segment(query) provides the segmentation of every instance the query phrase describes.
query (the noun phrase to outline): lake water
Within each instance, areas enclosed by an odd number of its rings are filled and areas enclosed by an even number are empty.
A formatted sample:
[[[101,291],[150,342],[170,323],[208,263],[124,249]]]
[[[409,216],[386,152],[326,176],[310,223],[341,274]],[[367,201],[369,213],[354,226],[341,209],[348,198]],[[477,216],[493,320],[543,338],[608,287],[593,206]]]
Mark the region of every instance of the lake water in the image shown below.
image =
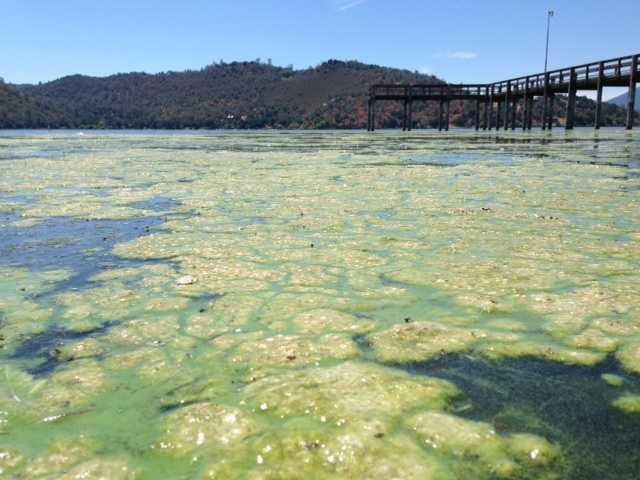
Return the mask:
[[[0,132],[0,478],[25,479],[336,479],[632,479],[640,477],[640,134],[611,129],[578,129],[570,133],[380,132]]]

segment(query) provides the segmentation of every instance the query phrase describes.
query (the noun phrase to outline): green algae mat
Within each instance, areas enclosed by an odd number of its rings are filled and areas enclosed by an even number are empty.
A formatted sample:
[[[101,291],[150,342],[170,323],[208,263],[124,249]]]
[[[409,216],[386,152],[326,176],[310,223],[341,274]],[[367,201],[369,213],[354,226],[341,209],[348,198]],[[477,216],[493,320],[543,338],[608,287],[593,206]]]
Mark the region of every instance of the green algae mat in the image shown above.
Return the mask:
[[[640,479],[640,135],[605,129],[547,133],[327,133],[0,132],[0,478],[23,479],[619,479]]]

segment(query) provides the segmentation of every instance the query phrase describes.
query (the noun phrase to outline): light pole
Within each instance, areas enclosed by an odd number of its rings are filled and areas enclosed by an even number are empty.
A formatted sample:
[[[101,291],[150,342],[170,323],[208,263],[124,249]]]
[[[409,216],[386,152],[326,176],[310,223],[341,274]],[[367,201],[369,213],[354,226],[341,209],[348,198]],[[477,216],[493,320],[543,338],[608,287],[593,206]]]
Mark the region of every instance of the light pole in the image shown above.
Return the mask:
[[[550,34],[550,23],[551,19],[554,15],[554,11],[553,10],[549,10],[548,12],[547,21],[546,44],[545,57],[545,66],[544,70],[545,74],[547,73],[548,63],[549,38]]]

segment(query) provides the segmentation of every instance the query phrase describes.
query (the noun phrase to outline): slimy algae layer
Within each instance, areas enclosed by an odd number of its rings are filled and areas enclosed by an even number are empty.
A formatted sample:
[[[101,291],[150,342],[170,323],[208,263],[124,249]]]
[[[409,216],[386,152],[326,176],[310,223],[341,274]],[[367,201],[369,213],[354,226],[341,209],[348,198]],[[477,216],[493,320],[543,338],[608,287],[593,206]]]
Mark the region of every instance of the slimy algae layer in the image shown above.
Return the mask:
[[[251,479],[639,479],[640,475],[640,136],[608,129],[568,133],[388,133],[48,132],[0,133],[0,479]]]

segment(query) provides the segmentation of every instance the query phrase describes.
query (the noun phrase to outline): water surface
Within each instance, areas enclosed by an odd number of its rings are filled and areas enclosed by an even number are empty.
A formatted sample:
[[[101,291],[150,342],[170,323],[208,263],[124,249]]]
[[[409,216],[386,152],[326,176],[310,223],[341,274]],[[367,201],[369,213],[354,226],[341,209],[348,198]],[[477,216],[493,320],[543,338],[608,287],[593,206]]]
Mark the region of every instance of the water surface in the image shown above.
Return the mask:
[[[569,133],[381,132],[0,132],[0,478],[212,479],[388,478],[634,479],[640,475],[640,174],[640,138],[636,132],[577,130]]]

